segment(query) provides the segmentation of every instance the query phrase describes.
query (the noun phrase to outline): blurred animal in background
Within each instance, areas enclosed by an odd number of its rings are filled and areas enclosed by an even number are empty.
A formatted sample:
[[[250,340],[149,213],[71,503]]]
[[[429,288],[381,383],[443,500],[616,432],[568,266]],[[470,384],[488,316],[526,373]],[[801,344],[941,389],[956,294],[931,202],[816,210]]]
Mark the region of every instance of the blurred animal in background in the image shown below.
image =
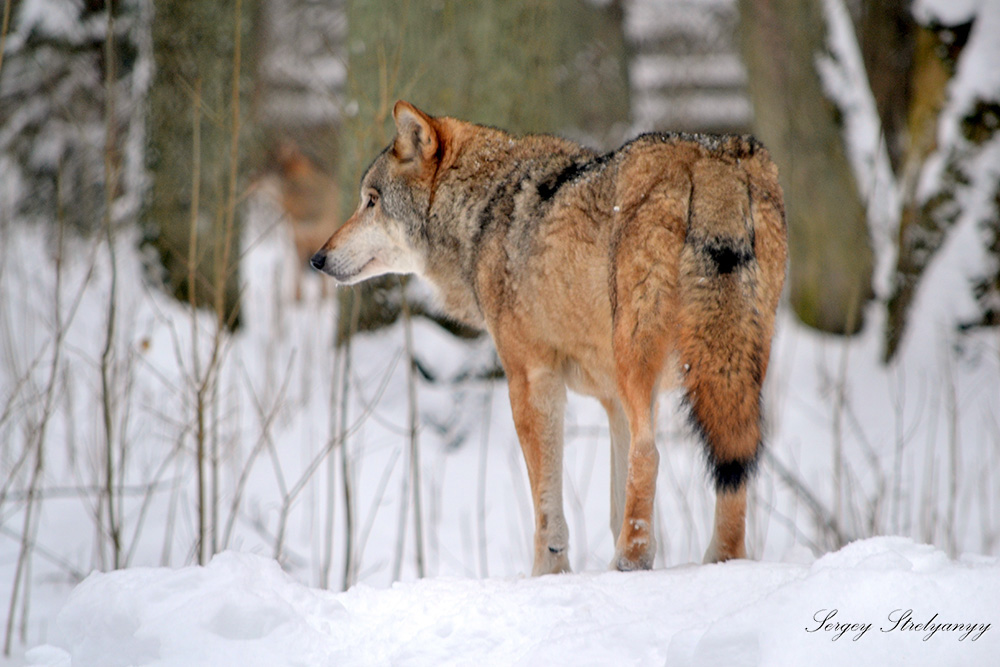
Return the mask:
[[[303,274],[312,256],[340,226],[338,187],[335,179],[318,166],[293,140],[284,139],[272,150],[264,174],[258,183],[279,205],[295,251],[294,292],[296,301],[302,300]],[[322,281],[322,295],[326,297],[328,289],[327,281]]]

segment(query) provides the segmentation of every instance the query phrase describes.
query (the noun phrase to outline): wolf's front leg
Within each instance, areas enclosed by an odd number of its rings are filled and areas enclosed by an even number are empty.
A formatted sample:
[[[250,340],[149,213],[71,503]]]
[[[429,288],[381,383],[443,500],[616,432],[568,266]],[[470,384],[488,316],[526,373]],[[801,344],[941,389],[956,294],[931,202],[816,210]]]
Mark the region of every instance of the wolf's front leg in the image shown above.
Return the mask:
[[[517,366],[506,368],[513,415],[529,476],[535,513],[534,560],[532,572],[533,576],[569,571],[568,550],[568,528],[564,517],[562,497],[563,418],[566,395],[565,383],[558,374],[547,368],[528,368]]]

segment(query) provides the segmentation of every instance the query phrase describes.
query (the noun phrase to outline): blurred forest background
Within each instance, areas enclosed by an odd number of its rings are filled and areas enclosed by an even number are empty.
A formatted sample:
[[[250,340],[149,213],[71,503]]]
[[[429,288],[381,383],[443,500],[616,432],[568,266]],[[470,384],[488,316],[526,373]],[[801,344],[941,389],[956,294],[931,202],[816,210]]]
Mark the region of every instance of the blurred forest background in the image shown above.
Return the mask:
[[[785,190],[790,246],[787,310],[806,341],[847,341],[833,368],[816,372],[830,411],[820,489],[784,461],[767,460],[790,492],[789,532],[816,554],[864,534],[899,532],[959,549],[995,550],[1000,541],[1000,434],[993,396],[972,423],[993,445],[987,458],[959,457],[961,400],[996,384],[975,380],[962,395],[966,367],[944,352],[938,394],[891,395],[886,457],[850,409],[848,342],[867,336],[878,350],[877,372],[914,392],[900,359],[924,276],[959,229],[970,229],[968,275],[941,298],[970,305],[948,324],[947,340],[995,335],[1000,319],[1000,59],[991,42],[1000,29],[996,0],[427,0],[0,0],[0,477],[1,601],[8,600],[5,650],[26,637],[34,567],[76,582],[91,568],[203,562],[228,546],[264,549],[315,585],[343,588],[383,570],[395,578],[439,571],[485,575],[498,571],[496,547],[487,548],[484,481],[475,493],[478,517],[460,537],[474,556],[434,567],[435,532],[425,526],[448,511],[443,492],[421,489],[420,436],[448,452],[481,435],[483,451],[470,476],[484,475],[492,398],[470,408],[471,385],[488,397],[499,372],[482,339],[437,317],[419,288],[395,277],[334,294],[318,275],[303,272],[305,259],[351,214],[362,170],[392,136],[391,108],[401,98],[427,111],[523,132],[556,133],[608,151],[642,131],[754,133],[771,149]],[[399,508],[392,564],[362,558],[375,516],[391,495]],[[402,445],[361,472],[361,423],[370,418]],[[415,339],[460,338],[467,349],[436,342],[446,356],[477,358],[443,380],[448,362],[414,353]],[[285,271],[263,276],[259,256],[271,233],[281,235]],[[965,538],[957,515],[980,498],[983,509],[977,541]],[[374,404],[398,380],[405,388],[384,425]],[[369,340],[399,342],[352,356],[358,330],[377,330]],[[690,535],[708,509],[681,501]],[[679,541],[664,548],[670,560],[703,550]],[[443,453],[439,468],[423,483],[445,487]],[[506,526],[515,546],[531,531]],[[849,448],[870,468],[851,469]],[[809,516],[810,528],[794,528],[800,510]],[[582,548],[578,567],[599,561]],[[162,536],[142,527],[156,515]],[[401,547],[408,530],[416,534],[415,547]]]
[[[862,327],[868,301],[877,297],[887,310],[884,356],[891,358],[906,328],[907,312],[923,272],[962,212],[961,188],[969,186],[976,159],[995,135],[1000,111],[995,94],[964,101],[957,118],[944,117],[950,83],[975,22],[977,4],[936,17],[933,2],[746,0],[544,0],[508,3],[257,0],[213,1],[5,0],[0,122],[6,191],[4,220],[64,220],[76,231],[101,234],[108,225],[138,224],[158,259],[149,261],[150,277],[180,297],[215,307],[230,326],[238,323],[239,273],[237,245],[247,191],[268,175],[278,175],[289,215],[308,225],[316,218],[347,219],[361,169],[390,136],[390,110],[395,99],[406,98],[433,114],[454,116],[521,132],[554,132],[609,150],[638,131],[754,132],[769,146],[779,165],[786,193],[791,243],[789,298],[802,322],[828,332],[853,333]],[[879,153],[866,159],[888,164],[888,173],[851,163],[850,103],[838,85],[875,101]],[[969,326],[998,323],[998,275],[995,271],[970,286],[983,308]],[[896,228],[890,275],[876,279],[872,225]],[[862,58],[859,72],[833,34],[836,10],[849,13],[849,29]],[[983,211],[983,242],[995,256],[999,245],[995,211]],[[857,78],[837,85],[837,68]]]

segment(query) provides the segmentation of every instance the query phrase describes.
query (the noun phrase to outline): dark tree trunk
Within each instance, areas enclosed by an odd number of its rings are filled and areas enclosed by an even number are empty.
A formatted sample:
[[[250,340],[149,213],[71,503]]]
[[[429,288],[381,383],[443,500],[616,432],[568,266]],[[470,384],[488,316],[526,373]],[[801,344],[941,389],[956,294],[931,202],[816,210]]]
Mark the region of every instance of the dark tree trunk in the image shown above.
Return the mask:
[[[152,26],[155,72],[149,98],[147,167],[153,184],[144,218],[145,233],[161,258],[166,286],[179,299],[214,308],[226,324],[234,327],[238,320],[239,298],[239,240],[241,216],[238,204],[250,155],[254,154],[254,135],[250,121],[252,76],[254,70],[253,25],[256,15],[255,0],[219,0],[211,3],[198,0],[160,0]],[[238,91],[234,95],[234,73],[238,74]]]
[[[870,299],[873,262],[865,210],[846,154],[838,108],[825,96],[815,64],[817,56],[826,49],[826,25],[820,0],[740,0],[742,49],[749,74],[749,86],[755,114],[754,127],[779,166],[787,210],[790,261],[789,284],[791,304],[798,317],[807,325],[833,333],[854,333],[862,326],[863,305]]]
[[[877,107],[893,172],[899,173],[908,145],[908,119],[912,93],[912,71],[917,29],[917,25],[910,12],[911,0],[879,0],[861,3],[860,16],[857,27],[860,48],[868,78]]]

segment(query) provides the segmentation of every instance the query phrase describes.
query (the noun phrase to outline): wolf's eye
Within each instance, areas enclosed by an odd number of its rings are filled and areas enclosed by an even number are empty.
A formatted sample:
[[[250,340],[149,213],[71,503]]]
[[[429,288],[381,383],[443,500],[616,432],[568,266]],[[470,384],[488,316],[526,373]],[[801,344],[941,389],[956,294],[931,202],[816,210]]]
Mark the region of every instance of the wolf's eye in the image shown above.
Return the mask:
[[[378,200],[378,194],[373,192],[368,195],[368,199],[367,201],[366,208],[373,208]]]

